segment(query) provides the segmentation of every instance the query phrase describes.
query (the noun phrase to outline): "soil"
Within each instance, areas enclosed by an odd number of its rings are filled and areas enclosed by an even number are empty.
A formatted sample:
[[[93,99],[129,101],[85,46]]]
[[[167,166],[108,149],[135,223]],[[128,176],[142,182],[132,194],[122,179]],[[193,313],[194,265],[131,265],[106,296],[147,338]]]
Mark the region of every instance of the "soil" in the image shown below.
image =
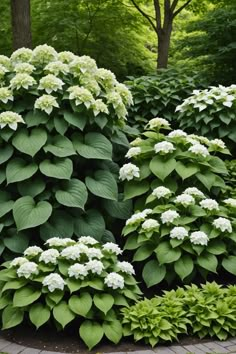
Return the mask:
[[[151,347],[142,342],[134,344],[131,339],[124,339],[117,345],[104,340],[101,344],[97,345],[94,350],[89,352],[85,345],[75,333],[66,332],[57,332],[50,328],[39,329],[38,331],[34,330],[31,326],[22,326],[11,330],[2,331],[1,334],[5,339],[10,341],[27,347],[40,349],[43,350],[67,353],[92,354],[118,352],[128,352],[144,350],[150,350]],[[186,345],[191,344],[193,345],[199,343],[209,342],[209,339],[201,340],[197,338],[185,337],[178,343],[173,343],[176,345]]]

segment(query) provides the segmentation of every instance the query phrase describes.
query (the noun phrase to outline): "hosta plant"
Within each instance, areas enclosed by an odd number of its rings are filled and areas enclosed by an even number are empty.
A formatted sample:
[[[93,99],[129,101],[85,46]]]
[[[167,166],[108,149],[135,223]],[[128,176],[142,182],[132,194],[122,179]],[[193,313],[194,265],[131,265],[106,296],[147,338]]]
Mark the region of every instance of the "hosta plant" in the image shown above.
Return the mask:
[[[23,48],[14,52],[10,58],[0,56],[0,144],[1,150],[0,165],[0,253],[4,253],[5,258],[13,253],[22,252],[32,238],[33,245],[54,236],[66,237],[86,235],[90,235],[100,240],[104,238],[114,240],[109,230],[110,219],[114,217],[125,219],[129,213],[130,203],[119,203],[120,197],[117,184],[118,166],[113,160],[115,147],[127,144],[125,137],[120,129],[124,124],[127,112],[125,107],[132,103],[131,94],[125,86],[117,82],[115,76],[108,70],[97,68],[95,61],[87,56],[78,57],[70,52],[56,52],[52,47],[41,45],[32,50]]]
[[[185,99],[182,104],[177,107],[176,111],[179,111],[178,119],[180,128],[192,133],[198,132],[203,135],[209,138],[222,138],[233,151],[236,140],[236,134],[235,129],[236,115],[235,111],[236,105],[236,85],[233,85],[226,87],[219,85],[219,87],[213,87],[203,90],[194,90],[191,96]]]
[[[120,262],[117,257],[123,252],[116,244],[107,242],[103,245],[90,236],[81,236],[77,242],[69,238],[52,238],[46,241],[47,250],[34,246],[29,247],[25,250],[23,255],[5,263],[4,268],[0,272],[1,293],[0,302],[2,328],[7,329],[19,325],[28,318],[37,329],[49,322],[59,330],[63,330],[68,325],[76,320],[79,325],[79,333],[81,338],[90,349],[100,342],[104,336],[114,343],[118,343],[122,336],[122,326],[120,320],[120,306],[129,306],[135,302],[141,293],[133,276],[134,272],[132,265],[126,261]]]

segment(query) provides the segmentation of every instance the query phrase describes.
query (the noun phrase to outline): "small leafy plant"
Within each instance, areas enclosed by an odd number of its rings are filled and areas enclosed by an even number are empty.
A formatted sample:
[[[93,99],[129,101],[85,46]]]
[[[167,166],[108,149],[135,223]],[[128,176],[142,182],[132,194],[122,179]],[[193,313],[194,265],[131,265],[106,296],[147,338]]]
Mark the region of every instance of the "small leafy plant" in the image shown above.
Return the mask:
[[[22,323],[27,316],[37,329],[49,322],[55,325],[58,330],[62,330],[69,324],[76,320],[79,321],[79,332],[82,339],[90,349],[100,342],[104,335],[114,343],[118,343],[122,336],[122,326],[120,320],[120,306],[129,306],[136,301],[141,293],[133,276],[134,272],[132,265],[127,262],[120,262],[116,257],[123,252],[116,244],[107,242],[103,245],[90,236],[81,236],[77,242],[69,238],[52,238],[45,242],[49,249],[44,250],[37,246],[28,247],[25,251],[23,257],[19,257],[5,263],[4,268],[0,272],[1,294],[0,299],[1,319],[3,329],[11,328]]]

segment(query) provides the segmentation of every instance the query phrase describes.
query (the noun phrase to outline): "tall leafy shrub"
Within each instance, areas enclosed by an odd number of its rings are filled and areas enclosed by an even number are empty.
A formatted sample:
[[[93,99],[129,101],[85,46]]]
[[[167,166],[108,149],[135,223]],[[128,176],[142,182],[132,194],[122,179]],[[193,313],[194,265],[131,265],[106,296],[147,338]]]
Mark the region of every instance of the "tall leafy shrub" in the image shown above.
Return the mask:
[[[129,213],[129,204],[118,204],[119,194],[117,183],[118,166],[113,162],[114,146],[127,144],[119,128],[123,126],[127,112],[125,107],[132,102],[131,94],[125,86],[117,82],[115,77],[110,71],[97,68],[95,61],[87,56],[78,57],[70,52],[57,53],[51,46],[43,45],[32,50],[23,48],[14,52],[10,58],[0,56],[0,144],[1,148],[0,193],[0,253],[20,252],[26,248],[30,240],[35,244],[54,236],[66,237],[88,235],[100,240],[104,238],[114,240],[113,235],[106,229],[110,217],[126,218]]]

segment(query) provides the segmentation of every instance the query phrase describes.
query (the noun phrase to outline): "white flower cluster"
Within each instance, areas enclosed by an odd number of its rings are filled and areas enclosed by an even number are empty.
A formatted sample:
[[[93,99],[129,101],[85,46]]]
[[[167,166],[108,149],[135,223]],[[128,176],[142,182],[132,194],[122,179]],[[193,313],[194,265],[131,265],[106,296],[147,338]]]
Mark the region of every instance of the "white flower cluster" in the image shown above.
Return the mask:
[[[2,103],[7,103],[9,101],[13,101],[14,99],[12,91],[10,90],[6,87],[1,87],[0,90],[0,101],[4,102]]]
[[[195,200],[192,195],[183,193],[183,194],[177,196],[175,200],[176,204],[179,204],[185,207],[189,207],[187,206],[192,205],[195,203]]]
[[[22,47],[13,52],[10,58],[10,60],[15,66],[18,63],[26,63],[31,61],[32,57],[32,55],[33,51],[31,49]]]
[[[219,206],[218,202],[212,199],[204,199],[200,202],[200,206],[204,209],[211,211],[214,211],[219,210]]]
[[[122,262],[118,262],[117,265],[118,269],[122,272],[130,275],[134,275],[135,273],[133,266],[128,262],[124,261]]]
[[[68,273],[69,277],[73,277],[77,279],[84,279],[88,274],[88,269],[86,265],[78,263],[75,263],[75,264],[69,267],[68,269]]]
[[[232,227],[231,222],[227,219],[222,217],[218,217],[220,218],[215,219],[213,223],[213,226],[217,229],[218,229],[223,232],[228,231],[226,232],[232,233]]]
[[[36,246],[31,246],[27,248],[24,252],[24,256],[34,257],[41,253],[43,251],[40,247]]]
[[[141,153],[141,148],[139,147],[131,147],[126,154],[125,157],[130,158],[137,156]]]
[[[85,245],[83,246],[87,248],[85,249],[83,249],[85,250],[80,253],[85,253],[88,258],[91,259],[95,258],[100,259],[104,256],[103,255],[100,249],[94,248],[93,247],[89,248],[86,246]]]
[[[86,264],[86,269],[92,273],[92,274],[96,274],[100,275],[104,269],[105,268],[102,262],[97,260],[91,260],[87,263]]]
[[[158,199],[167,197],[171,196],[172,193],[171,190],[163,186],[158,186],[160,187],[157,187],[153,190],[152,195],[156,197]]]
[[[12,89],[16,89],[18,90],[22,88],[26,89],[27,90],[32,86],[36,84],[36,82],[34,78],[28,74],[24,73],[18,73],[12,78],[10,82],[10,86]]]
[[[195,144],[190,147],[189,147],[188,151],[189,151],[194,154],[197,155],[204,157],[204,158],[208,156],[209,154],[209,152],[207,148],[203,145],[199,143],[197,143]]]
[[[127,218],[126,225],[132,225],[137,224],[145,220],[146,216],[152,213],[152,210],[150,209],[146,209],[141,212],[138,212],[134,214],[128,219]]]
[[[212,139],[214,140],[210,140],[209,143],[209,147],[213,150],[218,150],[216,149],[222,150],[226,148],[226,146],[224,142],[220,139]]]
[[[89,90],[83,87],[77,86],[72,86],[68,89],[69,95],[69,99],[71,100],[75,100],[75,105],[85,104],[86,108],[90,108],[90,106],[94,103],[94,99],[93,96]]]
[[[184,238],[188,236],[188,230],[183,227],[174,227],[170,232],[170,236],[171,238],[175,238],[179,240],[183,240]]]
[[[76,261],[80,259],[81,255],[81,253],[87,252],[88,251],[88,247],[86,245],[82,245],[74,244],[76,245],[69,246],[65,248],[61,251],[61,256],[66,259],[68,260],[72,260]],[[82,247],[80,246],[84,246],[84,250]]]
[[[95,116],[96,116],[100,113],[109,114],[108,106],[100,99],[96,99],[98,100],[94,100],[91,106],[92,109]]]
[[[44,94],[35,101],[34,107],[37,109],[44,111],[49,115],[53,110],[53,108],[59,108],[59,106],[55,97],[51,95],[48,95]]]
[[[26,261],[28,262],[23,262],[23,265],[22,262],[20,266],[17,270],[17,274],[19,277],[23,277],[27,279],[31,277],[31,275],[38,275],[39,271],[38,270],[38,265],[34,262]]]
[[[183,193],[186,194],[192,195],[193,197],[198,198],[196,197],[200,198],[204,198],[205,196],[198,188],[194,187],[190,187],[186,189],[185,189]]]
[[[225,199],[224,202],[225,204],[233,208],[236,208],[236,199],[232,198],[227,198],[229,199]]]
[[[173,223],[176,219],[180,217],[179,213],[174,210],[168,210],[164,212],[163,212],[160,217],[163,224]]]
[[[152,231],[158,228],[159,228],[160,224],[154,219],[149,219],[145,220],[142,224],[142,229],[148,231]]]
[[[12,260],[10,264],[10,268],[14,267],[18,267],[22,265],[27,262],[29,262],[28,259],[27,259],[23,257],[16,257],[16,258]]]
[[[122,250],[120,248],[117,244],[111,242],[107,242],[107,243],[103,245],[102,250],[103,248],[103,251],[110,253],[112,253],[116,255],[122,254]]]
[[[84,244],[87,245],[93,245],[98,244],[98,241],[93,238],[94,237],[88,236],[82,236],[79,238],[79,242]]]
[[[200,245],[204,246],[208,244],[209,239],[206,233],[201,231],[195,231],[190,234],[190,239],[191,243],[195,244],[196,245]]]
[[[51,293],[52,292],[56,290],[61,290],[63,291],[66,284],[62,277],[59,274],[55,273],[51,273],[43,279],[43,283],[42,281],[43,286],[48,287],[48,289]]]
[[[24,73],[29,75],[32,74],[35,69],[36,68],[32,65],[28,63],[17,63],[14,67],[14,71],[17,73]]]
[[[169,142],[165,141],[161,142],[160,142],[156,144],[155,143],[154,149],[156,153],[166,154],[171,153],[175,150],[176,150],[173,144]]]
[[[62,85],[63,87],[64,83],[62,80],[51,74],[46,75],[48,76],[43,77],[40,79],[38,89],[41,90],[45,90],[47,94],[51,94],[53,92],[57,92],[58,90],[62,90]]]
[[[158,118],[154,118],[149,121],[148,125],[150,129],[159,129],[163,128],[164,129],[168,129],[170,127],[170,123],[165,119],[161,118],[156,117]]]
[[[120,169],[119,173],[119,177],[122,181],[127,180],[131,180],[136,177],[137,178],[141,177],[140,176],[140,172],[139,168],[135,165],[131,163],[127,163],[129,164],[124,164]]]
[[[50,62],[50,63],[46,65],[44,70],[49,73],[57,76],[58,75],[61,73],[65,75],[69,72],[69,66],[61,61],[57,60],[59,61]]]
[[[186,134],[183,130],[177,129],[178,130],[174,130],[168,134],[169,139],[170,138],[174,138],[172,139],[176,138],[180,138],[187,137],[187,132]]]
[[[49,239],[44,243],[50,247],[66,247],[66,246],[75,244],[75,241],[70,238],[65,238],[53,237]]]
[[[57,258],[59,257],[60,253],[55,249],[48,249],[50,250],[43,251],[40,256],[39,260],[40,262],[44,262],[46,264],[50,263],[53,264],[57,264]]]
[[[9,126],[11,129],[16,130],[17,128],[18,123],[25,123],[22,117],[18,114],[14,112],[9,111],[5,111],[0,114],[0,128],[4,128],[5,126]]]
[[[112,272],[107,275],[104,281],[105,285],[106,283],[107,287],[109,287],[115,290],[118,289],[123,289],[124,287],[124,277],[114,272]]]

